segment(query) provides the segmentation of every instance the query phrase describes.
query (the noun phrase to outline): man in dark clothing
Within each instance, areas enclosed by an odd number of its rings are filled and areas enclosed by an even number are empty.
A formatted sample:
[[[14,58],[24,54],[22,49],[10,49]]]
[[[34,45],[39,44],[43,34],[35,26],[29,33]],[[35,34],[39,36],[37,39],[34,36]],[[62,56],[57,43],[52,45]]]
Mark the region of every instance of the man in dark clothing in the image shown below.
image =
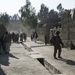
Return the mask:
[[[38,36],[38,35],[35,31],[33,34],[33,38],[35,42],[36,43]]]
[[[3,49],[5,53],[5,54],[9,53],[10,45],[10,41],[9,43],[10,40],[8,32],[6,31],[3,37]]]
[[[45,45],[47,45],[47,37],[46,33],[44,37],[45,41]]]
[[[63,46],[64,45],[59,35],[60,33],[58,30],[56,33],[56,36],[53,36],[51,40],[51,42],[54,46],[54,58],[57,59],[56,57],[57,51],[58,49],[58,58],[62,58],[61,55],[61,44]]]
[[[21,33],[20,36],[20,41],[23,42],[23,33]]]
[[[26,42],[27,37],[26,33],[23,33],[24,41]]]

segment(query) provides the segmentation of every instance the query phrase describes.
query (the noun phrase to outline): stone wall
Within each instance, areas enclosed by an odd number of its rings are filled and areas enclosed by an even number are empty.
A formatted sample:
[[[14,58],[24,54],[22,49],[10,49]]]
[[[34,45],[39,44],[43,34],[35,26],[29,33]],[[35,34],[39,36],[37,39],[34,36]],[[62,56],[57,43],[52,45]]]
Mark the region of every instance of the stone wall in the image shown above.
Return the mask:
[[[37,38],[40,40],[44,42],[44,37],[46,33],[46,27],[44,26],[40,28],[39,28],[37,32],[39,37]]]
[[[74,14],[72,19],[70,14],[71,10],[65,10],[65,12],[61,15],[61,29],[60,32],[62,33],[60,34],[61,38],[65,46],[65,47],[69,47],[70,46],[70,41],[72,41],[75,44],[75,13]],[[39,38],[40,40],[44,41],[44,36],[47,33],[47,36],[48,36],[48,42],[50,38],[51,33],[50,33],[50,29],[54,28],[55,27],[55,24],[53,25],[53,24],[50,24],[46,26],[43,26],[44,27],[38,28],[38,35],[39,35]],[[75,12],[75,11],[74,11]]]
[[[70,10],[66,10],[68,11],[64,11],[66,12],[62,14],[61,19],[62,17],[61,24],[62,24],[61,27],[61,34],[62,32],[61,36],[63,41],[65,45],[66,46],[70,46],[70,41],[72,41],[75,45],[75,13],[72,19],[70,13]]]

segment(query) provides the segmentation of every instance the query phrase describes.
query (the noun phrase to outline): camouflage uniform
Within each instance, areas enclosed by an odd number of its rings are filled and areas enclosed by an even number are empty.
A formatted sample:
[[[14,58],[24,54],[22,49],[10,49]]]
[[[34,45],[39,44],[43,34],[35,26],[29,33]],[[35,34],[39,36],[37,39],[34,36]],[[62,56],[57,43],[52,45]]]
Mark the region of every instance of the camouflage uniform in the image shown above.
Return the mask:
[[[56,57],[57,51],[58,49],[58,58],[61,58],[61,44],[63,47],[63,43],[59,35],[60,33],[61,32],[56,32],[56,36],[53,36],[51,40],[51,42],[54,46],[54,58],[57,59]]]

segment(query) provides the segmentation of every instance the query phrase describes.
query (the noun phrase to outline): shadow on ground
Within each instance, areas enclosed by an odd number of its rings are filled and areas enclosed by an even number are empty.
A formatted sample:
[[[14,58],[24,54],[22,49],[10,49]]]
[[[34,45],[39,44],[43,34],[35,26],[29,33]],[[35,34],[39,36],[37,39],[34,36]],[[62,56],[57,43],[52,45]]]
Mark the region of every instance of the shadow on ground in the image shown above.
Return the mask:
[[[40,47],[51,46],[49,45],[40,45],[36,46],[31,46],[30,48]]]
[[[75,61],[69,59],[65,59],[63,58],[59,60],[62,61],[66,62],[66,64],[70,65],[74,65],[75,67]]]
[[[30,48],[40,47],[44,47],[46,45],[41,45],[37,46],[31,46]]]
[[[0,64],[2,65],[9,66],[10,62],[9,64],[9,57],[15,58],[16,59],[20,59],[10,53],[8,54],[4,54],[4,53],[0,55]]]
[[[9,57],[17,59],[20,59],[10,53],[7,54],[3,53],[0,55],[0,75],[6,75],[1,67],[1,65],[8,66],[9,66],[10,62],[9,61]]]
[[[0,66],[0,75],[6,75],[2,69]]]

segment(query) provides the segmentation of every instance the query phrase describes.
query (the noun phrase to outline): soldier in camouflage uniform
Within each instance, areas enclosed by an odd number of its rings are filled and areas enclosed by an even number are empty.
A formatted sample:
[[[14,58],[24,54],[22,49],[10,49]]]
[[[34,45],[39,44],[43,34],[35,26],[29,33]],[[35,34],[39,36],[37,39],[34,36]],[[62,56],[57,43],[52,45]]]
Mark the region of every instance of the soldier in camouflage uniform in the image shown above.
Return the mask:
[[[62,58],[61,55],[61,44],[63,46],[64,45],[59,35],[60,33],[58,30],[56,33],[56,36],[53,36],[51,39],[51,43],[53,44],[54,48],[54,59],[58,59],[56,57],[57,51],[58,49],[58,58]]]

